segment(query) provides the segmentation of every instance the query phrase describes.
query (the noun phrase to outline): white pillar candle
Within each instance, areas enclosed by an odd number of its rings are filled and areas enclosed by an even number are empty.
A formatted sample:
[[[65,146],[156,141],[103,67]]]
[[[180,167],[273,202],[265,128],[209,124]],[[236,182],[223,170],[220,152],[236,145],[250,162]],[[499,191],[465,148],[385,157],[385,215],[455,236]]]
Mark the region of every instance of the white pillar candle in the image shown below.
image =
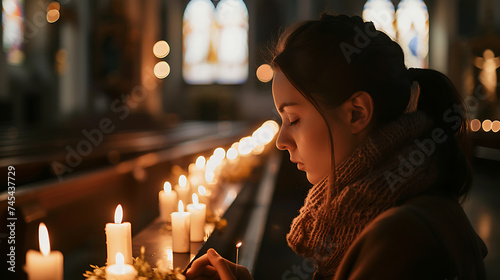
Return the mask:
[[[206,211],[206,205],[198,202],[198,198],[197,194],[193,194],[192,197],[193,204],[189,204],[187,207],[189,213],[191,213],[191,222],[190,237],[191,241],[196,242],[200,242],[204,240],[205,233]]]
[[[190,252],[190,216],[191,216],[189,212],[184,212],[184,208],[182,200],[180,200],[178,206],[178,212],[171,213],[172,225],[172,248],[173,252],[180,253],[186,253]]]
[[[176,192],[172,190],[172,186],[169,182],[165,182],[164,185],[164,190],[159,191],[159,207],[160,217],[163,222],[171,222],[171,213],[175,212],[177,204],[177,194]]]
[[[116,255],[119,251],[123,254],[125,263],[129,264],[133,264],[132,251],[131,224],[127,222],[122,223],[123,214],[123,210],[121,205],[119,204],[115,211],[114,223],[107,223],[105,228],[107,248],[107,265],[111,265],[116,263]]]
[[[188,185],[187,179],[185,175],[181,175],[179,178],[178,184],[176,185],[175,190],[177,192],[178,198],[179,200],[186,201],[186,202],[190,200],[191,196],[191,193],[190,188]]]
[[[122,253],[118,252],[115,256],[116,262],[117,263],[106,267],[106,279],[109,280],[133,280],[137,279],[138,272],[137,271],[132,265],[126,264],[124,262],[124,257]]]
[[[40,252],[35,250],[29,250],[26,255],[26,262],[25,271],[27,272],[29,280],[45,280],[49,279],[54,280],[63,280],[63,254],[59,251],[50,251],[50,243],[47,229],[44,223],[40,223],[39,228],[39,242]]]

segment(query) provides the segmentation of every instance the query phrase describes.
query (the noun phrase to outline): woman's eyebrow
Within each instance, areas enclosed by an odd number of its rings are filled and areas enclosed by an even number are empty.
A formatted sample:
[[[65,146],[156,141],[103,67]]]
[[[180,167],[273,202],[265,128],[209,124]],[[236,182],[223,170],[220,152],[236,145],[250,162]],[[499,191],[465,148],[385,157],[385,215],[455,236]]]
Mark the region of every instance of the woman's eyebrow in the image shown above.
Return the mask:
[[[292,106],[296,106],[300,104],[292,102],[290,103],[284,103],[279,106],[278,110],[281,114],[283,112],[285,107]]]

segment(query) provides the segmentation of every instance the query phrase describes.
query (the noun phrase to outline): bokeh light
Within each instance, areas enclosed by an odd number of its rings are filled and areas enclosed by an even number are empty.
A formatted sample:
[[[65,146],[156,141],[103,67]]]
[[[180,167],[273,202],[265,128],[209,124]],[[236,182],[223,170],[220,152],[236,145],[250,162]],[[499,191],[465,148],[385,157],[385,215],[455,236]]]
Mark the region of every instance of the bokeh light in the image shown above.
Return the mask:
[[[154,73],[157,78],[162,79],[166,77],[170,74],[170,67],[168,63],[164,61],[159,61],[154,67]]]
[[[473,119],[471,122],[471,130],[474,132],[478,132],[481,127],[481,122],[477,119]]]
[[[482,126],[482,127],[485,132],[489,132],[491,130],[492,126],[492,121],[488,119],[487,119],[483,121]]]
[[[169,44],[166,41],[162,40],[157,42],[156,42],[153,47],[153,52],[155,56],[159,58],[163,58],[167,56],[169,54],[170,50]]]
[[[256,75],[259,80],[260,81],[266,83],[272,80],[274,74],[272,69],[270,65],[268,64],[261,64],[263,65],[259,66],[256,72]]]
[[[47,12],[46,18],[49,23],[53,23],[57,21],[58,20],[60,16],[60,12],[58,10],[54,9],[53,9]]]

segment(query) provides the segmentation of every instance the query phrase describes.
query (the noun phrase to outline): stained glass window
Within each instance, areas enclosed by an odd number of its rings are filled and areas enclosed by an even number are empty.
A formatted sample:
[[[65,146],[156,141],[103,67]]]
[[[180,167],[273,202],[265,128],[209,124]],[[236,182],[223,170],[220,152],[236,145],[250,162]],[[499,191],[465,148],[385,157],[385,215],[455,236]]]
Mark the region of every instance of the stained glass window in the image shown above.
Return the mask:
[[[405,54],[405,62],[407,67],[414,67],[423,68],[427,67],[427,57],[429,46],[429,17],[426,4],[421,0],[402,0],[398,5],[396,13],[397,33],[397,39]]]
[[[216,11],[216,21],[218,28],[218,33],[216,37],[218,48],[218,61],[217,82],[224,84],[238,84],[243,83],[247,80],[248,74],[248,10],[242,0],[221,0],[217,6]]]
[[[364,21],[369,21],[373,22],[376,28],[384,32],[388,35],[394,40],[396,39],[395,18],[395,10],[394,6],[390,0],[368,0],[364,6],[363,12],[362,16]]]
[[[23,0],[2,0],[2,13],[3,43],[3,48],[6,54],[8,63],[12,65],[20,65],[24,60],[23,44],[24,38],[24,25],[25,17],[23,7]]]
[[[214,43],[212,36],[216,27],[214,23],[215,8],[210,0],[191,0],[186,7],[183,18],[183,76],[185,81],[190,84],[209,84],[214,82],[217,62]]]
[[[216,9],[210,0],[191,0],[185,9],[183,21],[183,76],[185,81],[190,84],[210,84],[214,83],[225,84],[237,84],[244,83],[248,77],[248,10],[242,0],[220,0]]]

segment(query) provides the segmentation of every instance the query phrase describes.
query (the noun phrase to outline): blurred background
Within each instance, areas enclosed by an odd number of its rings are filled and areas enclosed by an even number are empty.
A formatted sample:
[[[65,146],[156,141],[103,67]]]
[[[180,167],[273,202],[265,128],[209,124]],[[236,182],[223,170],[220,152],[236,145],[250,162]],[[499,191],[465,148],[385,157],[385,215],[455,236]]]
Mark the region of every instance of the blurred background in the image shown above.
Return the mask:
[[[2,0],[2,20],[0,58],[0,163],[3,178],[7,179],[7,166],[16,168],[16,206],[25,223],[18,231],[26,233],[26,248],[37,248],[36,241],[29,241],[41,220],[54,228],[54,239],[65,240],[53,245],[65,252],[67,275],[74,275],[92,263],[102,263],[102,251],[91,249],[102,245],[102,228],[112,212],[118,201],[132,209],[129,220],[134,221],[133,235],[138,232],[157,216],[156,194],[161,182],[170,177],[173,166],[185,166],[198,155],[220,146],[226,147],[268,119],[279,121],[271,96],[272,72],[267,64],[270,49],[284,27],[301,20],[316,19],[323,10],[336,14],[360,15],[374,23],[402,45],[409,67],[421,67],[439,70],[450,77],[464,98],[469,109],[474,142],[474,165],[476,178],[473,192],[465,208],[476,230],[490,248],[487,262],[490,279],[500,279],[500,269],[492,264],[500,262],[500,210],[497,205],[500,192],[500,93],[498,77],[500,65],[500,0],[494,0],[219,0],[58,0]],[[306,189],[298,186],[305,182],[303,175],[288,166],[287,173],[277,173],[277,186],[292,186],[297,193],[293,199],[285,195],[280,201],[278,188],[272,199],[277,212],[267,218],[263,242],[269,244],[259,257],[261,267],[270,256],[264,253],[287,232],[287,225],[302,202]],[[0,188],[2,205],[7,205],[7,185]],[[70,220],[72,210],[77,220]]]

